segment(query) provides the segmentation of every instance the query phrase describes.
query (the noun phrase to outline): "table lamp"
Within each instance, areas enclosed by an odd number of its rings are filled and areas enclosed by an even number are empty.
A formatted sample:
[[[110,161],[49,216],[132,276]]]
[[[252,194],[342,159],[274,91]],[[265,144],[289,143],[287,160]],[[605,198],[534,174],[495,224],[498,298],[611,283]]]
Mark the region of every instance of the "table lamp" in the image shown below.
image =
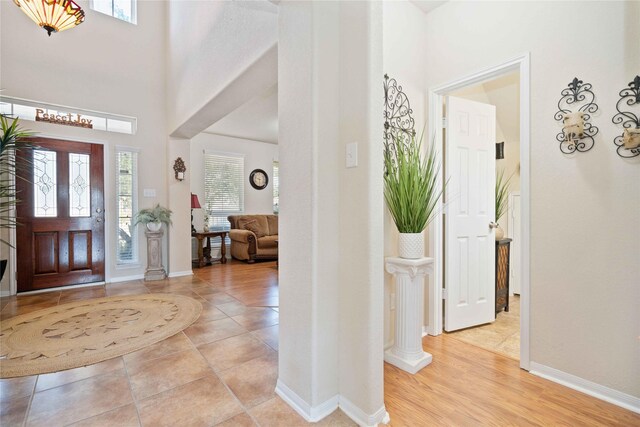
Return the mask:
[[[196,194],[191,193],[191,232],[195,234],[196,230],[193,224],[193,209],[200,209],[201,207],[200,203]]]

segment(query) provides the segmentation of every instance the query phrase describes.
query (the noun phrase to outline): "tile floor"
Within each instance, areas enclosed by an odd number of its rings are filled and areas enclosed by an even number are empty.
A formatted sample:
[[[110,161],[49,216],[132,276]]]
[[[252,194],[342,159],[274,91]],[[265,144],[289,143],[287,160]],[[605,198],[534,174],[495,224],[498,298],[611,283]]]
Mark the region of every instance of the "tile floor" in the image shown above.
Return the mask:
[[[277,302],[277,271],[274,262],[251,264],[216,265],[194,271],[196,275],[155,282],[137,281],[59,292],[4,298],[0,302],[0,320],[23,313],[79,299],[153,292],[176,293],[191,296],[203,304],[202,314],[195,323],[177,335],[133,353],[85,367],[50,374],[0,380],[0,423],[1,427],[20,426],[237,426],[300,426],[308,424],[274,393],[278,370],[278,307],[248,305],[242,302],[267,303]],[[344,426],[355,425],[339,409],[317,425]],[[251,270],[251,281],[242,284],[243,269]]]
[[[515,295],[510,297],[509,304],[509,312],[502,311],[497,315],[496,319],[493,323],[465,329],[447,334],[449,336],[480,347],[490,350],[517,360],[520,358],[520,296]]]

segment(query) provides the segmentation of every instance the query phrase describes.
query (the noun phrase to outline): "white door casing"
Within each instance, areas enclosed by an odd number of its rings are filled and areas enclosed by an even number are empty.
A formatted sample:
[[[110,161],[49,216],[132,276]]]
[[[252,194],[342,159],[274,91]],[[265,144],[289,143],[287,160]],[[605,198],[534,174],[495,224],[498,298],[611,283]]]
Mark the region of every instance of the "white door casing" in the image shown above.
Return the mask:
[[[495,201],[494,197],[495,175],[496,110],[494,106],[449,96],[446,101],[447,123],[445,169],[449,180],[446,192],[445,259],[445,331],[451,331],[491,322],[495,320],[495,243],[494,232],[490,225],[495,219]]]
[[[508,214],[508,237],[512,239],[510,246],[510,294],[521,294],[521,265],[520,261],[521,251],[521,202],[519,190],[509,193]]]

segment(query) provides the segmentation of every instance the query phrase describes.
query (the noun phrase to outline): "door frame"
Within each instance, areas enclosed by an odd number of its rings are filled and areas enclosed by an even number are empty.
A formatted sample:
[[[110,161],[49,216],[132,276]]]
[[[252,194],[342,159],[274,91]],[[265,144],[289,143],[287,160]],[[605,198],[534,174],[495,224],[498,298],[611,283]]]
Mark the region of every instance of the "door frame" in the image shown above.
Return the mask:
[[[80,137],[66,136],[62,136],[51,133],[42,132],[38,132],[35,137],[61,140],[91,144],[96,144],[104,146],[103,155],[103,166],[104,170],[103,175],[103,189],[105,201],[105,210],[104,214],[105,230],[104,242],[105,246],[105,283],[109,283],[111,274],[109,267],[112,255],[109,250],[111,239],[110,227],[111,213],[107,206],[107,192],[112,190],[107,183],[110,178],[110,159],[109,150],[110,146],[107,141]],[[9,237],[9,241],[13,247],[9,249],[10,257],[8,265],[10,295],[17,295],[17,276],[16,278],[17,266],[16,246],[17,242],[16,231],[15,227],[10,230]],[[52,291],[58,288],[52,288],[23,293],[20,295],[39,293]],[[70,289],[91,286],[102,282],[86,284],[74,285],[65,288]],[[14,217],[16,213],[15,207],[12,210]]]
[[[520,80],[520,113],[521,215],[521,234],[522,238],[521,255],[521,294],[520,303],[521,307],[520,326],[521,339],[520,350],[520,367],[528,371],[530,366],[530,221],[530,53],[526,52],[500,63],[430,89],[428,93],[429,123],[434,132],[434,143],[441,147],[444,142],[442,129],[443,117],[443,103],[445,96],[457,90],[489,80],[519,70]],[[429,288],[429,317],[426,332],[430,335],[440,335],[443,330],[443,262],[434,262],[434,270]],[[443,260],[444,224],[443,215],[437,215],[429,226],[429,238],[430,252],[435,260]],[[437,149],[436,160],[443,164],[442,151]],[[444,212],[444,206],[441,199],[438,204],[437,210]]]

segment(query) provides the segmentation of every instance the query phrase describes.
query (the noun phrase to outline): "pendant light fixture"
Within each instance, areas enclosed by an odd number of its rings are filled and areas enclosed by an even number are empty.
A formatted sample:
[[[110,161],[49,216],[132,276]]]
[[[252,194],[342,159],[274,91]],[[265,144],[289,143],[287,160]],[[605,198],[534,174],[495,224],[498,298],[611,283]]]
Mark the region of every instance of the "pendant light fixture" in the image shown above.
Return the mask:
[[[84,21],[85,12],[73,1],[71,0],[14,0],[15,4],[38,25],[47,31],[49,37],[52,32],[60,32],[78,25]]]

